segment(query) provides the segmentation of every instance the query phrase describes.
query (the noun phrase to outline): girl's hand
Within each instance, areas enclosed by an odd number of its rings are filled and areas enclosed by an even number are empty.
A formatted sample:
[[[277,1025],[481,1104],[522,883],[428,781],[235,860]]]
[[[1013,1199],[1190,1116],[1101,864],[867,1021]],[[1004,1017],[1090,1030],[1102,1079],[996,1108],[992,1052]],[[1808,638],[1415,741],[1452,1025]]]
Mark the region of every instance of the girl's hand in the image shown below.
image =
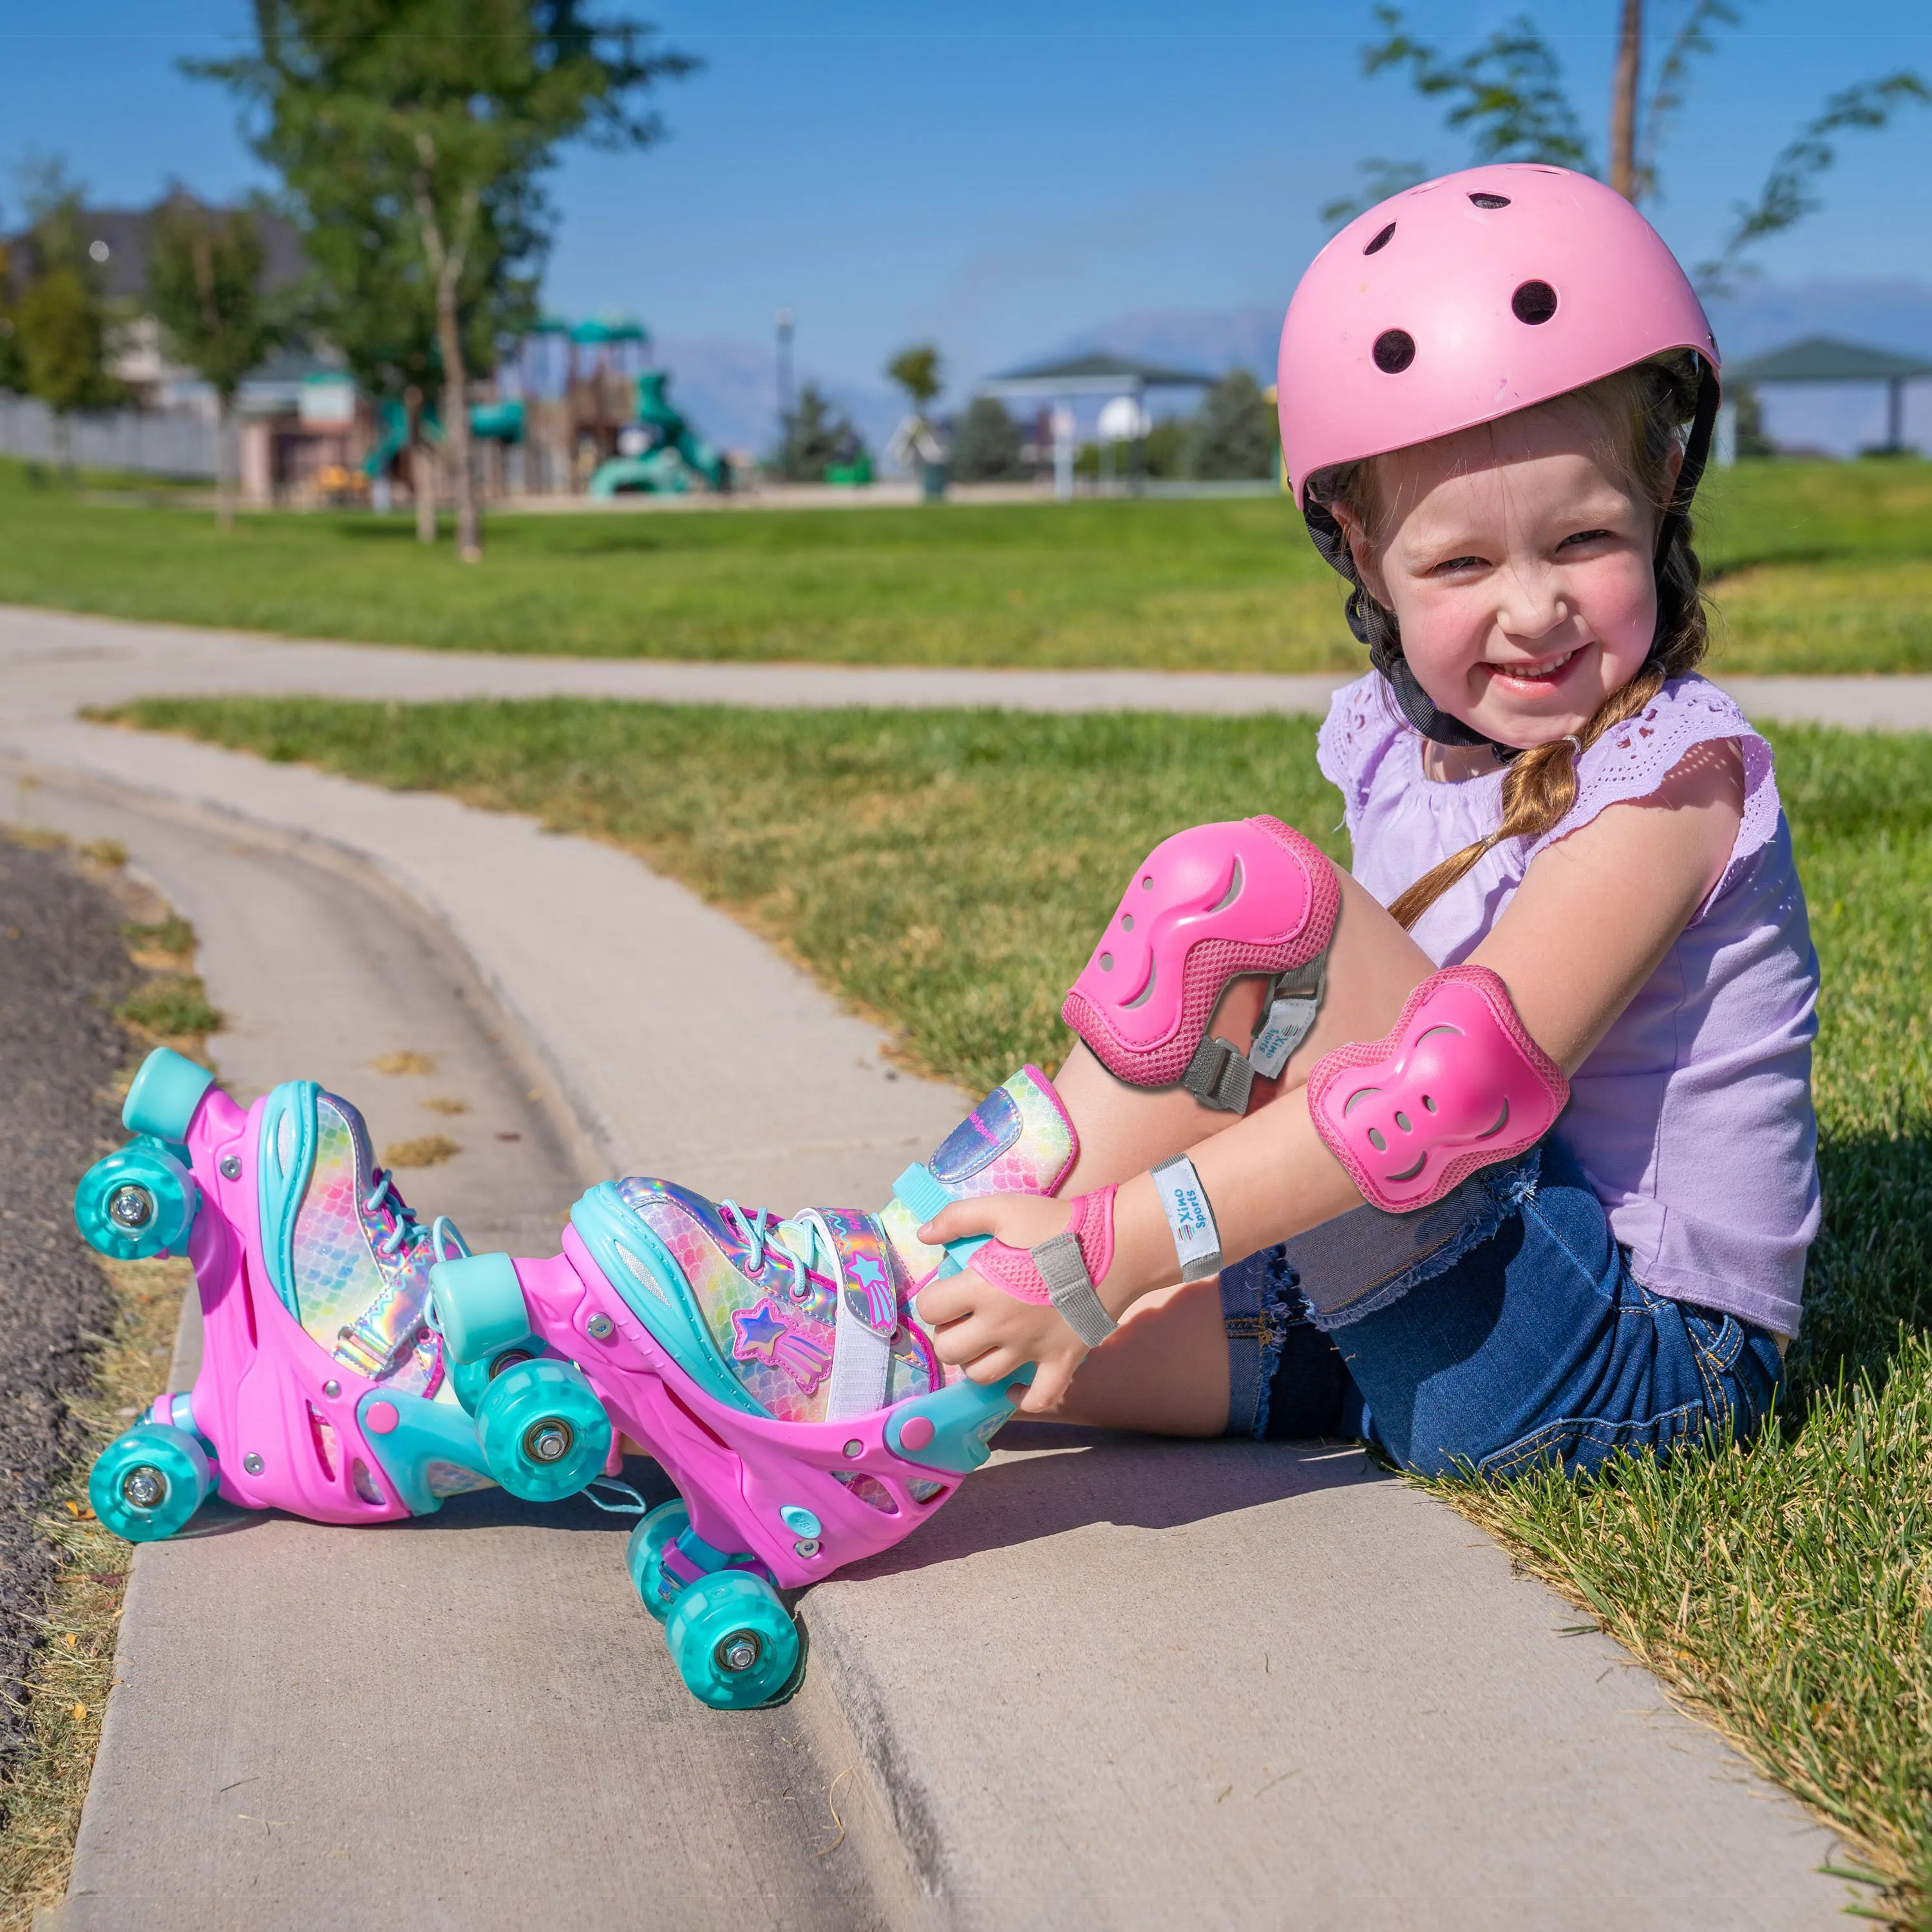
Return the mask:
[[[1036,1377],[1020,1408],[1035,1412],[1050,1409],[1060,1400],[1088,1350],[1054,1306],[1014,1298],[981,1276],[969,1265],[966,1270],[928,1286],[917,1297],[918,1314],[932,1330],[935,1349],[942,1361],[963,1366],[969,1378],[982,1384],[995,1382],[1029,1362],[1036,1364]],[[920,1231],[920,1239],[932,1245],[985,1234],[1023,1252],[1067,1230],[1071,1216],[1066,1204],[1031,1196],[992,1196],[950,1205]]]

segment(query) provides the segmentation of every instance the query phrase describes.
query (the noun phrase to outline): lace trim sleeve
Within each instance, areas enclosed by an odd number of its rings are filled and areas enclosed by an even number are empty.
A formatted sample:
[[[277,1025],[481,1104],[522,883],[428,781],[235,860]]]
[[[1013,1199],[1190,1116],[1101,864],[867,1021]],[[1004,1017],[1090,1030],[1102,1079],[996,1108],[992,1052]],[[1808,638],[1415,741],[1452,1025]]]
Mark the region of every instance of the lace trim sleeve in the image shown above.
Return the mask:
[[[1334,693],[1329,711],[1318,735],[1317,761],[1319,770],[1342,793],[1350,830],[1353,831],[1355,818],[1367,800],[1372,766],[1401,726],[1384,701],[1380,675],[1372,670]]]
[[[1549,846],[1588,824],[1610,805],[1649,796],[1690,749],[1700,743],[1729,739],[1738,740],[1744,764],[1744,800],[1742,823],[1726,870],[1710,898],[1721,894],[1743,865],[1774,837],[1781,813],[1770,746],[1750,726],[1736,702],[1706,679],[1694,676],[1670,682],[1642,715],[1600,737],[1581,760],[1576,802],[1557,826],[1531,844],[1524,856],[1526,865]]]

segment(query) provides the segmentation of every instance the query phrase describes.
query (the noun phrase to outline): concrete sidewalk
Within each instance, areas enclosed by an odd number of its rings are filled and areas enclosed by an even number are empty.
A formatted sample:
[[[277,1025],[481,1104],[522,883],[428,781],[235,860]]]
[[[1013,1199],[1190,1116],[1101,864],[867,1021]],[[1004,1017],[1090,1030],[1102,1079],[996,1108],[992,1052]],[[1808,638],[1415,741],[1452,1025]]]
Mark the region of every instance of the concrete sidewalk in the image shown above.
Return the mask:
[[[1653,1680],[1462,1520],[1347,1452],[1146,1441],[1010,1430],[994,1464],[898,1550],[805,1597],[811,1663],[801,1697],[766,1721],[807,1768],[791,1779],[770,1754],[728,1776],[702,1756],[730,1719],[676,1728],[680,1686],[610,1552],[594,1580],[569,1552],[608,1541],[562,1516],[467,1520],[455,1505],[428,1526],[353,1538],[279,1521],[142,1552],[78,1880],[118,1883],[137,1911],[80,1923],[349,1924],[378,1897],[406,1922],[520,1924],[538,1896],[554,1917],[777,1924],[880,1912],[892,1924],[1538,1928],[1552,1924],[1823,1925],[1845,1891],[1816,1872],[1833,1839],[1711,1734],[1672,1712]],[[872,1032],[722,916],[616,852],[434,797],[386,793],[211,748],[74,724],[73,704],[99,692],[99,658],[0,692],[0,753],[42,787],[0,794],[0,812],[51,818],[56,794],[152,825],[154,852],[182,814],[400,896],[519,1038],[567,1114],[554,1168],[658,1172],[772,1207],[872,1201],[956,1119],[963,1097],[888,1068]],[[219,1004],[281,1015],[280,1058],[257,1079],[307,1070],[304,1001],[248,934],[286,922],[216,856],[192,906]],[[356,1659],[328,1673],[291,1663],[326,1636],[322,1605],[345,1580],[379,1603],[385,1577],[415,1608],[381,1624],[374,1649],[428,1688],[337,1711]],[[860,1874],[819,1882],[777,1850],[742,1880],[762,1834],[787,1846],[772,1784],[836,1810]],[[606,1790],[636,1791],[658,1745],[728,1818],[700,1847]],[[527,1736],[528,1810],[474,1784],[478,1701]],[[260,1839],[244,1839],[214,1801],[228,1778],[273,1774],[316,1811],[227,1803]],[[170,1739],[194,1770],[184,1796],[162,1770]],[[422,1790],[441,1775],[476,1804],[427,1806]],[[337,1077],[360,1098],[377,1079],[352,1068]]]
[[[79,689],[83,702],[106,706],[140,695],[312,693],[339,698],[411,702],[471,698],[525,698],[558,695],[782,708],[992,706],[1050,713],[1118,710],[1218,715],[1322,713],[1344,676],[742,663],[508,656],[272,639],[250,634],[144,624],[0,605],[0,668],[10,706],[68,716]],[[1932,729],[1932,677],[1724,677],[1718,679],[1754,718],[1891,730]]]

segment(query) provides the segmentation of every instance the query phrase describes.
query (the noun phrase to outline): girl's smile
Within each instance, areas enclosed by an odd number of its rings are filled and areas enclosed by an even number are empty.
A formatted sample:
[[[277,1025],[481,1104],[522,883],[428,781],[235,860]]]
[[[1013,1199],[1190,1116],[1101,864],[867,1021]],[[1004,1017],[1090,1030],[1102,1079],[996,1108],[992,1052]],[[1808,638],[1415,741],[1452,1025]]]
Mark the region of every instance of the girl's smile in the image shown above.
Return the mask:
[[[1423,688],[1437,706],[1499,743],[1528,747],[1578,734],[1606,699],[1635,676],[1650,650],[1658,613],[1652,559],[1658,514],[1616,464],[1606,424],[1587,402],[1564,401],[1375,459],[1376,494],[1385,508],[1370,530],[1345,506],[1338,506],[1366,588],[1397,616],[1405,655]]]

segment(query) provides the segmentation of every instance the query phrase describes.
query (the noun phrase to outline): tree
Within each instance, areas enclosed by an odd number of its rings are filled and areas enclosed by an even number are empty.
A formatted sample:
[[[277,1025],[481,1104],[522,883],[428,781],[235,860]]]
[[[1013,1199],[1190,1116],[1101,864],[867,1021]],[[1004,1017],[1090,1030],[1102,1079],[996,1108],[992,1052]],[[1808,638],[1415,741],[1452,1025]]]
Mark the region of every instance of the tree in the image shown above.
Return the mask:
[[[900,352],[887,364],[885,372],[888,378],[905,392],[913,412],[922,417],[927,407],[940,393],[943,386],[939,351],[930,343],[914,346]]]
[[[1528,16],[1519,15],[1469,55],[1451,60],[1407,31],[1400,8],[1382,3],[1372,10],[1381,37],[1361,50],[1364,74],[1404,70],[1419,95],[1449,101],[1444,124],[1470,136],[1474,159],[1539,161],[1596,172],[1577,115],[1564,90],[1556,56]],[[1608,130],[1609,184],[1636,203],[1658,192],[1657,157],[1671,121],[1684,105],[1693,61],[1715,51],[1717,28],[1738,25],[1744,0],[1691,0],[1657,65],[1644,100],[1646,0],[1618,0],[1618,28]],[[1932,104],[1932,92],[1916,74],[1904,70],[1839,91],[1778,154],[1755,201],[1735,205],[1733,221],[1716,254],[1692,272],[1706,293],[1720,292],[1747,269],[1743,258],[1756,244],[1794,225],[1819,207],[1815,184],[1836,159],[1835,136],[1846,130],[1880,130],[1906,105]],[[1360,164],[1364,191],[1327,204],[1323,217],[1339,223],[1424,176],[1422,164],[1374,159]]]
[[[1240,368],[1229,372],[1208,392],[1190,428],[1186,460],[1191,474],[1202,479],[1268,478],[1275,473],[1277,434],[1274,414],[1252,374]]]
[[[551,230],[539,179],[563,142],[580,137],[605,148],[646,148],[664,136],[662,121],[638,104],[652,86],[694,70],[694,58],[650,46],[656,29],[627,20],[594,20],[581,0],[254,0],[258,50],[234,61],[185,63],[190,72],[223,80],[254,112],[247,130],[255,151],[280,171],[314,236],[334,228],[358,232],[392,268],[410,262],[411,293],[432,315],[442,394],[442,434],[456,502],[458,554],[466,562],[481,558],[481,531],[470,472],[466,391],[475,315],[506,298],[528,308]],[[358,293],[360,278],[350,275],[336,296]]]
[[[208,209],[177,188],[154,216],[148,233],[148,300],[176,356],[209,383],[217,398],[218,523],[226,530],[233,521],[233,477],[230,460],[232,405],[241,382],[284,338],[284,326],[262,290],[266,250],[259,224],[252,209]]]
[[[99,295],[98,271],[88,252],[84,232],[82,190],[56,160],[29,164],[27,206],[31,220],[24,240],[27,283],[11,310],[12,336],[20,375],[28,392],[46,403],[54,414],[62,470],[72,472],[70,416],[76,410],[109,406],[122,399],[124,388],[106,369],[107,321]]]
[[[852,465],[866,453],[864,442],[848,418],[838,414],[815,382],[808,380],[802,386],[796,408],[783,417],[783,439],[772,465],[783,480],[796,482],[823,482],[828,468]]]
[[[1021,428],[999,399],[991,396],[975,397],[955,428],[950,457],[950,472],[956,480],[964,482],[1004,482],[1023,478],[1028,472],[1022,459],[1022,438]]]

